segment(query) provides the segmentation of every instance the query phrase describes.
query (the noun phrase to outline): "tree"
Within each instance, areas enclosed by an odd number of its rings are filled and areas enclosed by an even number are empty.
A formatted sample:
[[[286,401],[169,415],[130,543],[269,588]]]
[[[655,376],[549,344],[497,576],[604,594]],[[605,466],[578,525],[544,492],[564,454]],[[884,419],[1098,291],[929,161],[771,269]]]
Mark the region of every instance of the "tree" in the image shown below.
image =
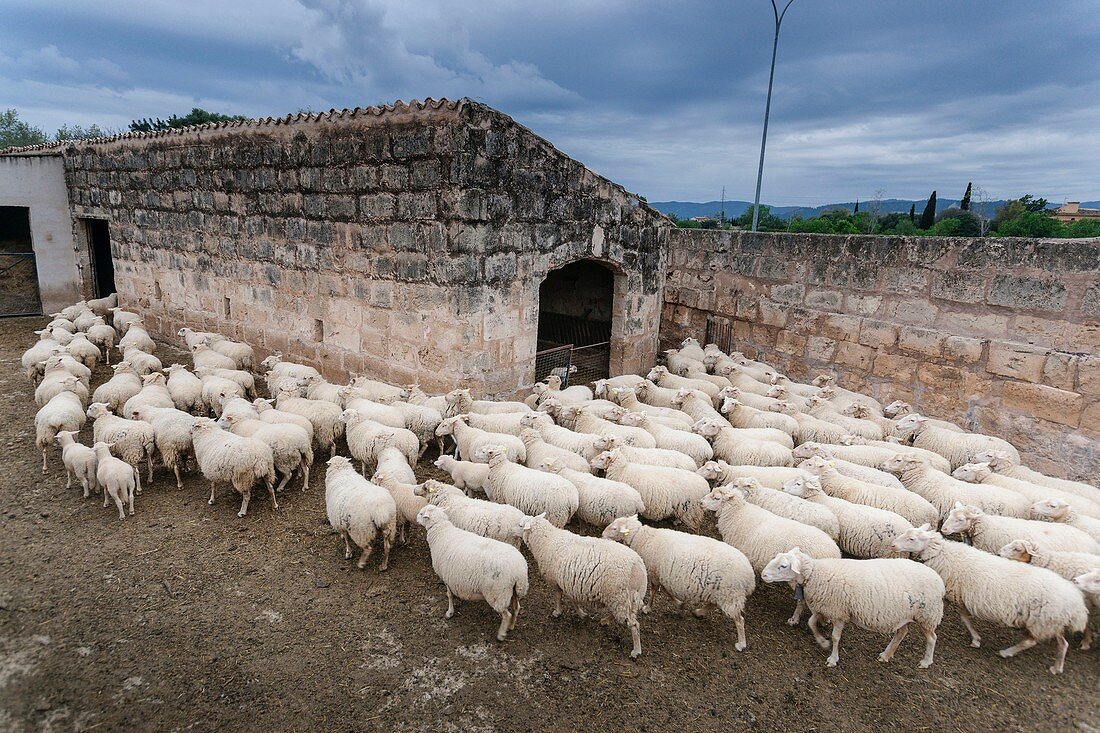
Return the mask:
[[[223,122],[248,119],[240,115],[228,115],[204,110],[196,107],[191,112],[184,116],[173,115],[166,120],[146,118],[132,121],[129,126],[131,131],[140,132],[147,132],[170,129],[174,129],[216,122]]]
[[[1020,202],[1028,212],[1042,212],[1047,208],[1048,202],[1046,198],[1033,198],[1031,194],[1023,195],[1019,200]]]
[[[973,191],[973,203],[971,211],[977,216],[980,226],[980,236],[986,236],[990,229],[990,216],[989,211],[990,197],[984,188],[980,186]]]
[[[42,144],[48,142],[49,138],[44,131],[19,119],[17,109],[11,108],[0,112],[0,149]]]
[[[909,213],[909,218],[910,222],[915,224],[916,219],[915,214],[915,202],[911,206]]]
[[[785,231],[788,227],[788,222],[770,213],[770,207],[764,205],[759,206],[758,231]],[[732,222],[735,225],[745,229],[750,229],[752,224],[753,208],[749,208],[742,215]]]
[[[920,219],[919,229],[931,229],[935,223],[937,192],[934,190],[930,195]]]
[[[1028,237],[1051,237],[1058,236],[1061,232],[1063,226],[1044,211],[1024,211],[1012,219],[1004,222],[996,229],[997,236]]]
[[[972,190],[972,182],[969,182],[960,204],[959,209],[963,211],[969,211],[970,209]]]
[[[855,204],[853,213],[859,213],[860,210],[859,205],[859,201],[857,197]]]
[[[971,212],[959,208],[951,207],[938,216],[935,230],[935,234],[944,234],[946,229],[950,228],[950,236],[981,236],[982,230],[982,225],[978,217]],[[954,220],[954,223],[949,223],[948,220]]]
[[[885,189],[877,189],[867,209],[868,221],[867,234],[873,234],[878,226],[882,214],[884,197],[886,193]]]
[[[1013,220],[1025,213],[1038,213],[1043,214],[1047,209],[1047,200],[1043,198],[1035,198],[1029,193],[1017,199],[1009,200],[1001,207],[996,210],[992,224],[992,228],[1000,233],[1005,223]],[[1026,236],[1024,235],[1012,235],[1016,236]]]
[[[56,132],[54,139],[59,142],[70,140],[89,139],[103,137],[108,137],[117,134],[117,130],[106,128],[102,128],[95,124],[93,124],[87,127],[77,124],[70,126],[64,123]]]

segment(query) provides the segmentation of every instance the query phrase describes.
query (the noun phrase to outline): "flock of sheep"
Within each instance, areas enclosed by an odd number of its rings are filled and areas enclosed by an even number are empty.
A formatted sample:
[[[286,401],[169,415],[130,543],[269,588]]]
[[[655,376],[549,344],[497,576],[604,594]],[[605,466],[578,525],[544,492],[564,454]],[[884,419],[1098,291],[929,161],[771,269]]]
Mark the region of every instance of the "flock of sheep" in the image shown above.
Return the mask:
[[[362,569],[377,542],[385,571],[394,543],[407,543],[415,524],[424,527],[434,570],[446,586],[450,619],[455,599],[484,601],[500,614],[499,640],[514,627],[529,584],[524,545],[555,595],[554,617],[567,601],[583,616],[592,607],[631,630],[633,657],[641,653],[639,613],[648,613],[658,588],[697,615],[714,605],[734,622],[738,651],[747,647],[744,608],[757,579],[790,585],[794,596],[793,626],[809,611],[808,627],[834,667],[846,623],[893,636],[878,659],[888,662],[913,623],[926,639],[921,668],[931,665],[945,598],[956,606],[977,648],[976,620],[1024,630],[1023,641],[1000,652],[1006,658],[1047,639],[1057,642],[1053,673],[1062,672],[1070,633],[1083,633],[1082,649],[1090,648],[1089,613],[1100,607],[1100,489],[1026,469],[1011,444],[914,413],[903,401],[885,405],[819,377],[810,384],[795,383],[765,364],[687,339],[646,376],[617,376],[589,386],[563,386],[563,374],[554,374],[523,402],[479,400],[461,388],[440,397],[358,376],[345,385],[331,384],[313,368],[271,356],[256,365],[251,347],[216,334],[180,329],[194,366],[162,365],[140,315],[120,309],[114,297],[78,303],[56,315],[21,361],[35,388],[37,444],[47,473],[50,444],[59,444],[69,486],[75,476],[87,497],[95,490],[125,518],[158,463],[177,477],[194,465],[211,484],[211,505],[218,485],[231,484],[242,498],[238,516],[246,516],[253,489],[262,484],[273,502],[297,473],[307,490],[315,453],[328,454],[324,496],[329,521]],[[417,481],[413,468],[433,445],[451,482]],[[112,377],[91,391],[92,369],[114,349],[121,353]],[[594,526],[603,536],[581,536],[563,528],[571,521]],[[721,541],[698,533],[712,511]],[[91,447],[77,440],[88,417],[93,421]],[[269,398],[258,397],[254,369],[262,373]],[[679,530],[642,522],[671,521]]]

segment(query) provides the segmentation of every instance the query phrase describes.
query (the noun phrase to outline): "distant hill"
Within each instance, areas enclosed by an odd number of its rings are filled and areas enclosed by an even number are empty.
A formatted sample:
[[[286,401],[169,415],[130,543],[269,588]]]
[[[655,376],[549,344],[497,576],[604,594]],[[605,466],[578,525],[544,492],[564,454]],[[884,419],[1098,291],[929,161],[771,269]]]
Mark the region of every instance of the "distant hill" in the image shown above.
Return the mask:
[[[716,218],[722,205],[722,201],[694,202],[668,201],[666,202],[649,202],[650,206],[665,214],[682,219],[688,219],[699,216]],[[795,216],[810,218],[830,210],[841,208],[854,210],[855,201],[832,203],[814,207],[798,206],[773,206],[770,211],[775,215],[785,219]],[[881,212],[885,214],[893,212],[907,213],[915,203],[917,215],[922,212],[928,200],[885,199],[881,203]],[[724,203],[727,219],[736,218],[752,207],[752,202],[733,200]],[[950,207],[959,205],[961,200],[937,198],[937,211],[941,212]],[[985,203],[988,215],[992,216],[996,209],[1005,204],[1005,200],[998,200]],[[1083,208],[1100,208],[1100,201],[1080,202]],[[871,202],[860,201],[861,210],[866,210]],[[1052,203],[1049,208],[1054,208],[1060,204]]]

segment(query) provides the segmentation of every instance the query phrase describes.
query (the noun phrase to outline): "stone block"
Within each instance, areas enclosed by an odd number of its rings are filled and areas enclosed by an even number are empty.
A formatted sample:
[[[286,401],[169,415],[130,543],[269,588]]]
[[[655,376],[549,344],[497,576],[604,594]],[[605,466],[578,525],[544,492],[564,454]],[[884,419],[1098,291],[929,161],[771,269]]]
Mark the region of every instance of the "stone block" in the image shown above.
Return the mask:
[[[1079,425],[1084,401],[1081,394],[1044,385],[1011,381],[1004,384],[1002,399],[1006,407],[1024,412],[1044,420],[1073,427]]]
[[[879,350],[875,356],[872,371],[875,376],[882,377],[902,386],[908,385],[914,382],[919,361],[914,358],[892,354]]]
[[[859,343],[872,348],[889,348],[898,342],[898,327],[882,321],[864,319],[860,326]]]
[[[835,355],[837,343],[835,340],[819,336],[811,336],[807,338],[806,351],[806,356],[809,360],[828,363],[833,361]]]
[[[932,326],[939,312],[939,308],[925,298],[901,298],[892,303],[885,311],[884,315],[888,316],[900,323],[923,326]]]
[[[781,352],[793,355],[802,355],[805,351],[807,339],[803,335],[787,330],[780,330],[776,340],[776,349]]]
[[[899,348],[906,351],[936,358],[942,354],[945,337],[941,332],[929,329],[918,328],[910,326],[901,326],[899,330]]]
[[[1090,395],[1100,395],[1100,357],[1091,355],[1080,357],[1078,364],[1078,391]]]
[[[1052,352],[1047,355],[1042,374],[1042,383],[1051,386],[1069,390],[1074,390],[1077,374],[1078,356],[1062,352]]]
[[[1082,410],[1079,425],[1081,430],[1089,432],[1100,437],[1100,401],[1094,401]]]
[[[787,321],[787,310],[771,301],[761,300],[758,305],[759,307],[759,322],[766,325],[782,327],[786,325]],[[744,317],[743,313],[738,313],[738,317]]]
[[[992,342],[990,346],[985,370],[990,373],[1034,383],[1041,382],[1047,352],[1023,345],[1001,342]]]
[[[989,304],[1024,310],[1034,310],[1059,312],[1063,310],[1066,302],[1067,290],[1064,283],[1053,277],[1040,278],[1005,275],[997,275],[992,280],[986,300]]]
[[[843,296],[839,291],[812,290],[806,293],[805,300],[806,307],[815,308],[821,310],[834,311],[840,308]]]
[[[854,342],[858,341],[859,337],[862,319],[858,317],[838,314],[830,314],[825,316],[822,325],[821,334],[838,342],[843,341]]]
[[[861,316],[870,316],[875,314],[879,309],[883,301],[882,296],[861,295],[850,293],[846,297],[847,310]]]
[[[802,303],[805,291],[805,286],[798,283],[788,283],[771,287],[770,295],[771,299],[779,303],[790,304]]]
[[[938,329],[946,333],[974,337],[986,337],[1003,339],[1011,334],[1008,327],[1009,317],[1002,314],[988,312],[984,313],[974,313],[943,310],[935,322]]]
[[[835,358],[836,363],[863,371],[870,369],[875,357],[875,350],[850,341],[840,341],[837,346]]]
[[[933,273],[931,285],[931,297],[957,302],[968,303],[983,303],[985,292],[985,279],[982,275],[971,272],[953,270],[951,271],[937,271]]]
[[[982,340],[960,336],[950,336],[944,342],[943,354],[946,358],[969,364],[975,364],[979,362],[985,348]]]

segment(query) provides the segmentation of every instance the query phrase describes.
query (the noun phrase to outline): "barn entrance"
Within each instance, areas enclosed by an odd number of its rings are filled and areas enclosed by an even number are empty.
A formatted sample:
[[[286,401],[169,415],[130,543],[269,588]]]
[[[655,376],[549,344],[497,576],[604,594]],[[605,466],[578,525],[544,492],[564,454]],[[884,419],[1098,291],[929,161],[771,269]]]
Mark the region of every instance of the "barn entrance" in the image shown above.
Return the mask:
[[[536,358],[536,380],[544,380],[552,373],[568,376],[565,383],[586,384],[609,376],[614,284],[614,273],[600,262],[581,260],[551,271],[540,286],[539,296],[538,342]]]
[[[84,218],[80,220],[84,229],[85,238],[88,244],[92,273],[92,278],[96,297],[101,298],[115,293],[114,270],[108,222],[103,219]]]
[[[30,211],[29,207],[0,206],[0,316],[7,316],[41,314],[42,310],[35,255],[33,249],[30,222]]]

